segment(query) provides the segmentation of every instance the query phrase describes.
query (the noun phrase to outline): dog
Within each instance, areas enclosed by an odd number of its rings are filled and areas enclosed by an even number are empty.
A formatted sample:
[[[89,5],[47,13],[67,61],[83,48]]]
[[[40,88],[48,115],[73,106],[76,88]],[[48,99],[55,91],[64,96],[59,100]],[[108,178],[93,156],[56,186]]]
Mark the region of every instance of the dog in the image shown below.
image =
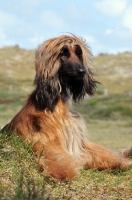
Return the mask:
[[[98,82],[95,80],[93,71],[91,68],[91,61],[92,55],[90,49],[85,40],[74,35],[70,34],[71,35],[64,35],[50,39],[41,44],[36,51],[35,64],[36,73],[34,82],[35,88],[28,98],[24,106],[18,114],[3,128],[2,132],[10,132],[13,134],[18,134],[22,139],[27,140],[32,147],[34,152],[39,152],[40,157],[38,163],[38,168],[44,175],[47,174],[56,179],[63,181],[67,179],[74,179],[79,173],[82,168],[88,169],[91,168],[99,170],[104,170],[118,168],[127,168],[131,163],[129,158],[132,154],[132,148],[128,150],[118,153],[93,143],[88,140],[86,127],[83,119],[80,114],[79,114],[73,110],[70,99],[71,99],[75,102],[79,102],[84,98],[86,94],[90,95],[94,95]]]

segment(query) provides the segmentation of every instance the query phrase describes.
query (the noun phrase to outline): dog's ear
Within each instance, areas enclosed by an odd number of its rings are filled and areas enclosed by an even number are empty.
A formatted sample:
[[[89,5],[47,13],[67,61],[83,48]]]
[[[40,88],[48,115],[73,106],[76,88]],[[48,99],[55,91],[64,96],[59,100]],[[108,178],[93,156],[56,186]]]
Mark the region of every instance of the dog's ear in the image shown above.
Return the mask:
[[[35,58],[35,62],[36,76],[38,76],[38,77],[42,75],[45,80],[48,79],[50,79],[56,75],[60,67],[60,60],[58,58],[59,52],[60,54],[60,49],[55,48],[55,46],[52,40],[52,39],[50,40],[45,42],[40,45],[36,51]]]
[[[39,78],[35,80],[36,88],[36,96],[37,106],[39,110],[43,110],[46,109],[46,108],[52,112],[54,111],[55,106],[57,103],[60,97],[60,86],[59,82],[56,77],[44,80],[43,76],[39,77]]]
[[[86,71],[85,77],[84,79],[85,89],[85,93],[86,93],[91,96],[94,95],[97,87],[97,85],[99,82],[94,79],[95,74],[94,73],[92,69],[91,70],[92,62],[92,53],[90,48],[86,43],[85,41],[82,41],[82,53],[83,51],[82,56],[83,54],[82,58],[84,67]]]
[[[85,76],[85,92],[89,95],[91,96],[94,95],[97,87],[97,85],[99,82],[95,80],[93,76],[94,76],[94,74],[91,69],[88,68],[88,70]]]
[[[38,48],[36,52],[35,62],[36,76],[34,82],[34,83],[36,86],[36,93],[37,107],[41,110],[48,109],[51,111],[53,111],[55,107],[55,106],[58,101],[60,97],[60,85],[58,75],[58,70],[60,67],[60,60],[58,59],[58,55],[60,51],[58,47],[58,49],[55,48],[54,40],[52,39],[41,44]]]

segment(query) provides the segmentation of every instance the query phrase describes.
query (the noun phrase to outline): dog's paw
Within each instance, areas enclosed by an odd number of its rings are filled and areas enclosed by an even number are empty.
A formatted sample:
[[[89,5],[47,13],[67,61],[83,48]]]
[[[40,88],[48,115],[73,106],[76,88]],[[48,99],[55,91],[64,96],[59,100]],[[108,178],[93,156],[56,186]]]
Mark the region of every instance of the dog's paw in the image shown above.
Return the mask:
[[[125,158],[132,158],[132,147],[129,149],[123,149],[119,151],[117,152]]]

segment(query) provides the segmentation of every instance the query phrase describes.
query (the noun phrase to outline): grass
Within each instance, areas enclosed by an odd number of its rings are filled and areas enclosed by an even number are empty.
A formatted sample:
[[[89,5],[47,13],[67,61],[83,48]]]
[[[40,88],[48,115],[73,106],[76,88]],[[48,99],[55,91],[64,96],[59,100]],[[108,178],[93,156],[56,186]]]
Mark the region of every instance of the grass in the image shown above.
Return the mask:
[[[95,67],[96,73],[98,74],[97,78],[102,84],[103,92],[106,91],[107,91],[108,94],[118,94],[126,92],[127,93],[132,92],[131,86],[132,84],[132,73],[131,69],[132,63],[132,52],[125,52],[115,55],[105,54],[101,54],[94,58],[93,63],[93,64]]]
[[[111,120],[113,120],[121,118],[128,117],[132,118],[132,111],[131,96],[130,96],[126,94],[122,94],[118,95],[112,95],[107,97],[103,97],[101,96],[100,98],[98,97],[90,99],[87,99],[81,103],[81,106],[79,106],[75,104],[75,108],[80,112],[86,115],[92,119]]]
[[[131,178],[132,168],[131,168],[126,171],[121,170],[105,171],[100,171],[100,172],[92,170],[82,170],[81,174],[78,178],[73,181],[62,182],[57,182],[53,180],[48,177],[44,177],[37,171],[36,164],[38,157],[34,155],[31,148],[24,142],[23,142],[16,136],[11,136],[0,134],[0,156],[1,154],[0,163],[1,170],[0,175],[1,179],[0,180],[0,199],[13,199],[26,200],[33,199],[38,200],[45,199],[43,200],[52,199],[67,199],[65,200],[74,199],[121,199],[131,199],[132,189],[132,182]]]
[[[121,170],[105,171],[82,170],[80,175],[74,181],[58,182],[49,177],[44,177],[37,169],[38,156],[33,153],[31,147],[29,147],[25,141],[21,141],[19,137],[6,134],[0,134],[0,199],[3,200],[46,200],[50,199],[55,200],[73,200],[77,199],[100,200],[121,200],[132,199],[132,182],[131,177],[132,171],[132,167],[125,171]],[[75,109],[82,114],[85,119],[89,132],[89,139],[94,142],[115,150],[131,147],[132,137],[132,106],[131,102],[132,94],[131,86],[132,84],[131,71],[132,53],[126,51],[124,54],[112,55],[98,55],[94,60],[95,69],[100,76],[95,77],[103,84],[98,86],[97,96],[91,98],[87,97],[81,104],[74,105]],[[33,65],[34,57],[34,51],[26,51],[16,46],[0,49],[0,73],[1,77],[0,82],[0,86],[2,89],[0,92],[0,127],[2,127],[11,120],[14,115],[20,110],[30,92],[33,88],[32,84],[34,75]]]
[[[36,161],[37,159],[33,153],[31,147],[24,142],[20,140],[18,136],[10,136],[5,134],[5,135],[1,134],[0,137],[1,144],[0,149],[1,160],[0,164],[1,168],[1,176],[0,187],[1,185],[0,199],[24,199],[22,200],[29,199],[48,199],[48,196],[46,197],[46,193],[43,179],[39,174],[37,171],[36,166]]]

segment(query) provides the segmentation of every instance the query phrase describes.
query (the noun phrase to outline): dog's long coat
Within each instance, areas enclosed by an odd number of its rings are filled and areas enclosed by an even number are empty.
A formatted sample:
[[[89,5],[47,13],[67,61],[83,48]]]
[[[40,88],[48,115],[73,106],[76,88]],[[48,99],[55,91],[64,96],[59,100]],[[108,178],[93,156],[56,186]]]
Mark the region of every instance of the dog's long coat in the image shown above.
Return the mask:
[[[72,179],[78,175],[80,168],[92,168],[100,170],[119,167],[126,167],[130,165],[130,160],[126,158],[132,153],[131,149],[127,152],[120,154],[120,155],[112,151],[88,141],[85,124],[81,116],[77,113],[73,111],[69,103],[70,96],[75,102],[77,102],[84,98],[85,94],[93,95],[95,91],[97,82],[93,77],[92,69],[90,69],[91,55],[89,48],[85,42],[74,35],[64,35],[62,36],[45,41],[42,45],[40,45],[36,52],[36,58],[35,62],[36,70],[36,74],[34,83],[36,87],[27,100],[26,104],[22,109],[13,119],[10,123],[3,128],[3,131],[9,131],[19,134],[20,137],[27,140],[32,146],[35,152],[40,152],[39,168],[43,173],[47,173],[55,178],[62,180],[68,179]]]

